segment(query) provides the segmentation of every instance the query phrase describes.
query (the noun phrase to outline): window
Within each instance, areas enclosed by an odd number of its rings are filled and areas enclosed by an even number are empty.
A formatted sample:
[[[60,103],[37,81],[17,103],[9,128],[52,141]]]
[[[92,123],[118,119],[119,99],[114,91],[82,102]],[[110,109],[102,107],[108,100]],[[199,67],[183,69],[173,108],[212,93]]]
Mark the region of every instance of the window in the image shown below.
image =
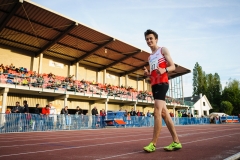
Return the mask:
[[[203,106],[205,106],[205,102],[203,102]]]
[[[207,111],[204,110],[203,112],[206,117],[207,115]]]
[[[194,110],[194,115],[198,115],[198,110]]]

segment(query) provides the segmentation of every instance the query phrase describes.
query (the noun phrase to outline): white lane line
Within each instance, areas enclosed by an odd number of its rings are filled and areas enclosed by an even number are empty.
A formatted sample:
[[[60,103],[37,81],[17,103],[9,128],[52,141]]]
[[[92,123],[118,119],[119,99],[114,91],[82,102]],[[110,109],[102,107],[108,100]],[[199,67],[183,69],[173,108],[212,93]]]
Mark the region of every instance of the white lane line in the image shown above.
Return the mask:
[[[42,145],[53,144],[62,143],[83,141],[87,140],[91,140],[106,139],[104,138],[90,138],[92,139],[88,139],[74,140],[70,140],[62,141],[52,142],[36,143],[24,144],[20,145],[16,145],[0,146],[0,148],[14,147],[25,146],[27,146]],[[187,130],[179,131],[179,133],[189,131],[192,132],[196,132],[196,130],[200,131],[207,130],[209,129],[196,129],[194,130],[191,129]],[[138,136],[147,135],[151,133],[146,132],[147,133],[145,134],[138,134],[140,135],[133,134],[134,136]],[[232,128],[230,129],[224,129],[221,131],[228,130],[232,130],[237,129],[239,128]],[[124,135],[125,138],[125,134],[128,134],[129,137],[129,132],[127,132],[120,135]],[[161,133],[161,134],[166,133],[164,132],[168,133],[168,131],[164,131],[162,132]],[[114,138],[119,137],[124,137],[122,136],[114,136]],[[55,137],[54,139],[59,139],[59,137]],[[81,138],[81,136],[77,136],[77,138]],[[180,133],[179,136],[180,137],[182,136]],[[75,136],[71,136],[72,139]],[[214,131],[209,131],[212,132],[216,132]],[[199,132],[202,133],[206,133],[204,132]],[[145,132],[141,132],[141,133],[145,133]],[[103,135],[107,135],[109,134],[105,134]],[[185,134],[183,135],[185,136],[187,135]],[[83,137],[87,137],[89,136],[85,136]],[[96,135],[91,135],[94,136]],[[112,135],[111,133],[110,135]],[[3,142],[2,140],[1,142]],[[8,140],[7,142],[9,142]],[[99,134],[98,135],[99,137]]]
[[[225,160],[238,160],[240,157],[240,152],[237,153],[231,156],[224,159]]]
[[[64,141],[52,142],[36,143],[32,143],[19,145],[12,145],[4,146],[0,146],[0,148],[17,147],[26,146],[43,145],[51,145],[61,143],[65,143],[82,141],[95,140],[106,139],[106,137],[102,137],[104,138],[92,138],[88,139],[74,140],[68,140]],[[195,133],[189,134],[190,133],[182,134],[177,135],[180,137],[191,135],[203,133],[207,133],[216,132],[215,129],[214,131],[202,132]],[[125,133],[123,134],[128,134],[128,137],[133,136],[138,136],[147,135],[150,133],[142,134],[144,133],[139,134],[135,135],[137,134],[129,135],[129,133]],[[220,131],[235,130],[240,129],[238,128],[232,128],[230,129],[224,129]],[[121,135],[119,136],[110,137],[107,139],[112,138],[125,137],[125,135],[123,136]],[[192,132],[197,130],[185,130],[183,131],[179,131],[179,133],[188,131]],[[199,131],[205,130],[207,129],[196,129]],[[164,133],[169,133],[165,131],[166,132],[161,132]]]
[[[43,136],[45,137],[47,136],[47,137],[48,138],[41,138],[41,140],[57,139],[62,138],[69,138],[70,134],[65,134],[67,135],[55,136],[50,136],[49,138],[48,135],[47,135]],[[36,138],[32,139],[27,139],[27,137],[23,137],[25,138],[21,140],[2,141],[0,142],[17,142],[26,141],[26,139],[29,141],[34,140],[32,141],[36,141]],[[78,138],[82,138],[92,136],[97,136],[93,134],[83,135],[77,135],[73,134],[75,135],[71,135],[71,138],[77,137]],[[105,135],[112,135],[113,133],[117,133],[115,132],[110,132],[112,133],[107,132],[103,132],[102,134],[102,131],[99,135],[99,133],[97,134],[98,136]],[[122,134],[129,134],[129,132],[122,132]],[[14,137],[13,137],[12,139],[18,139]],[[149,131],[143,131],[146,132],[151,132]],[[38,138],[40,138],[39,136]]]
[[[103,129],[81,129],[83,130],[70,130],[52,131],[45,131],[27,132],[22,132],[4,133],[0,134],[3,137],[0,137],[0,141],[2,139],[6,140],[7,139],[13,139],[13,137],[4,137],[5,134],[9,135],[13,134],[14,137],[14,139],[20,138],[24,138],[32,137],[33,134],[42,133],[44,134],[38,135],[39,138],[44,137],[46,137],[46,135],[42,135],[48,133],[49,133],[48,137],[52,137],[51,134],[52,133],[58,133],[53,136],[53,137],[60,136],[69,135],[69,132],[78,132],[71,135],[78,135],[80,131],[80,132],[83,131],[81,134],[85,131],[90,131],[88,130],[95,132],[93,131],[98,131]],[[100,134],[111,133],[115,133],[114,129],[123,130],[129,130],[133,129],[133,130],[137,129],[141,129],[140,130],[145,128],[146,129],[150,129],[154,127],[141,127],[139,128],[111,128],[111,130],[114,130],[114,131],[110,132],[105,130],[105,132],[100,132]],[[179,128],[189,128],[189,127],[193,128],[206,127],[204,128],[211,127],[212,129],[213,125],[213,124],[211,125],[188,125],[176,126],[177,130]],[[18,134],[16,133],[25,134],[24,136],[18,136],[14,135],[14,134]],[[221,126],[219,125],[214,125],[215,128],[219,128]],[[83,134],[88,134],[86,132]],[[226,124],[226,126],[229,126],[229,125]],[[232,125],[231,125],[232,128],[234,126]],[[127,133],[129,131],[125,132]],[[165,127],[167,126],[162,126]],[[221,128],[222,130],[222,125]]]
[[[92,147],[108,145],[119,144],[123,143],[127,143],[137,141],[142,141],[151,139],[153,138],[145,138],[143,139],[129,140],[125,141],[110,143],[98,144],[83,146],[78,146],[74,147],[68,146],[70,147],[56,149],[46,150],[30,152],[19,153],[3,155],[0,155],[0,159],[2,157],[6,157],[22,155],[32,154],[41,153],[57,151],[73,149],[77,149],[81,148]],[[234,134],[228,134],[230,135],[220,136],[217,137],[224,137],[232,135],[236,135]],[[170,137],[172,136],[165,136],[163,137],[159,137],[161,138],[165,138]],[[196,134],[200,134],[200,132],[196,133],[194,133],[191,135]],[[217,131],[208,131],[211,132],[219,132]],[[191,142],[196,142],[200,140],[195,140],[197,141],[193,141]],[[186,144],[190,142],[185,142],[187,143],[183,143],[181,144]],[[131,154],[135,153],[136,152],[132,152]],[[207,132],[202,132],[205,133],[209,133]],[[240,134],[240,133],[236,133],[236,134]],[[211,138],[209,139],[213,139],[215,138]],[[138,153],[137,151],[136,153]],[[119,154],[118,156],[120,156]]]
[[[236,133],[234,134],[230,134],[222,136],[220,136],[209,138],[205,138],[200,140],[196,140],[188,142],[182,143],[183,144],[188,144],[202,141],[211,140],[213,139],[225,137],[233,135],[240,134],[240,133]],[[98,159],[95,160],[101,160],[105,159],[114,158],[127,155],[134,154],[142,152],[145,152],[143,151],[136,151],[138,152],[133,152],[122,154],[117,155],[113,156],[106,157]],[[155,149],[160,149],[164,147],[159,147]]]

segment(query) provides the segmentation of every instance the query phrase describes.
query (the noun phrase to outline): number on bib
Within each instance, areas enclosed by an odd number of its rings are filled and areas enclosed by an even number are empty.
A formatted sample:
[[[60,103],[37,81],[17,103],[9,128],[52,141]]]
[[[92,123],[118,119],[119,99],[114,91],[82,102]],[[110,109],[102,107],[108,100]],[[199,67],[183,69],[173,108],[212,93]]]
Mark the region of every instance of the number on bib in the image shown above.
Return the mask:
[[[156,69],[157,69],[158,64],[158,60],[155,60],[151,62],[150,65],[150,72],[151,72]]]

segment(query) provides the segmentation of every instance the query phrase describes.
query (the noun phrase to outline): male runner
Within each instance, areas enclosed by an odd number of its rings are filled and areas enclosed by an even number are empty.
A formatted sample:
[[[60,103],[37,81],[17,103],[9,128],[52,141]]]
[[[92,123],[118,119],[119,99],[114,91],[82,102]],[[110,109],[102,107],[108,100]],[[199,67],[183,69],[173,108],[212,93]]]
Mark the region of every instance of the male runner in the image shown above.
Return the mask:
[[[149,57],[148,62],[149,60],[150,70],[149,72],[145,66],[144,69],[144,73],[145,75],[150,77],[150,78],[154,100],[154,127],[153,138],[149,145],[144,147],[143,149],[148,152],[154,152],[156,149],[156,145],[162,126],[162,118],[163,118],[172,136],[173,140],[173,142],[168,146],[164,147],[164,150],[171,151],[179,149],[183,148],[182,147],[181,143],[180,143],[172,120],[168,112],[165,101],[165,97],[169,87],[168,79],[168,75],[167,73],[175,70],[175,66],[173,61],[167,48],[157,46],[158,39],[158,35],[155,31],[149,30],[148,30],[144,33],[147,44],[150,48],[151,48],[152,52]]]

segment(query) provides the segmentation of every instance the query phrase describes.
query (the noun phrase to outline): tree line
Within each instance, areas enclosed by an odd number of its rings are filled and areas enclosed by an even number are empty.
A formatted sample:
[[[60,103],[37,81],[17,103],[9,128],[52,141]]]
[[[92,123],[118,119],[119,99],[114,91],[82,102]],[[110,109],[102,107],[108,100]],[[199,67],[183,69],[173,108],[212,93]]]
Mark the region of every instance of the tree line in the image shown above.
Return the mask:
[[[196,96],[200,94],[201,93],[207,97],[209,101],[213,108],[210,112],[223,112],[229,115],[238,115],[240,112],[240,81],[235,79],[229,79],[229,80],[226,84],[226,85],[223,90],[221,83],[219,74],[217,73],[212,74],[212,73],[208,74],[204,71],[203,70],[199,63],[197,62],[194,67],[193,72],[193,95],[191,96]]]

